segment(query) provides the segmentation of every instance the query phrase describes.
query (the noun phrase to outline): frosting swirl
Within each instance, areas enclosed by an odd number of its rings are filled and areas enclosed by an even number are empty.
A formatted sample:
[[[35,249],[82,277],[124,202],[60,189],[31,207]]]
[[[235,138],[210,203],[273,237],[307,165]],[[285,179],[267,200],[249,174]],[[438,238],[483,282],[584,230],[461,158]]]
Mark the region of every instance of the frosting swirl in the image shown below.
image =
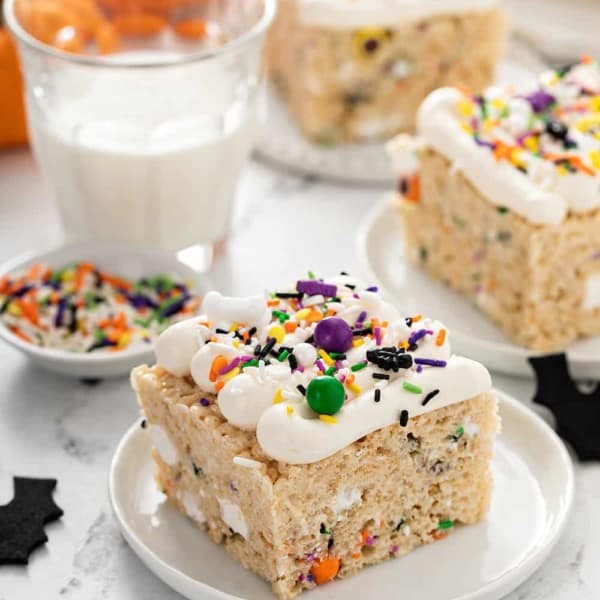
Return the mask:
[[[346,274],[325,280],[309,279],[297,282],[295,289],[273,292],[265,297],[229,298],[212,291],[204,299],[201,316],[174,325],[162,334],[156,345],[157,363],[175,375],[190,375],[203,393],[216,395],[219,410],[231,424],[242,429],[255,430],[260,447],[273,459],[294,464],[310,463],[327,457],[368,433],[397,422],[405,425],[408,418],[464,400],[491,389],[488,371],[479,363],[452,355],[448,335],[441,323],[418,315],[407,317],[381,298],[374,287],[368,288]]]

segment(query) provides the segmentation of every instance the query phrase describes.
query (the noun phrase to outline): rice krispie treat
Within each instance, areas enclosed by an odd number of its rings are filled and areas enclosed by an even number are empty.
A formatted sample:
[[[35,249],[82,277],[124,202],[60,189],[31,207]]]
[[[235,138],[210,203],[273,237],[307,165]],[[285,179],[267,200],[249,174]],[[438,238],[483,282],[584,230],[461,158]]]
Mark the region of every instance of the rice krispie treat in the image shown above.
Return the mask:
[[[202,316],[172,326],[157,340],[157,366],[135,368],[131,378],[154,441],[157,483],[171,502],[241,563],[271,583],[276,596],[284,600],[333,579],[354,574],[363,567],[406,554],[418,546],[445,538],[457,525],[479,522],[486,515],[492,486],[490,462],[498,421],[489,375],[481,364],[451,354],[448,334],[441,323],[415,314],[407,318],[379,297],[375,288],[365,288],[345,274],[326,280],[299,280],[293,289],[277,291],[264,297],[229,298],[212,291],[204,299]]]
[[[409,256],[429,273],[464,294],[519,344],[542,352],[562,349],[576,338],[600,334],[600,64],[586,57],[581,63],[542,75],[538,86],[527,90],[490,88],[482,95],[472,95],[454,87],[433,92],[418,111],[418,139],[399,138],[390,144],[399,180],[399,195]]]
[[[329,144],[345,141],[364,141],[386,139],[401,131],[412,131],[417,108],[426,95],[437,87],[461,84],[478,92],[492,82],[495,67],[502,49],[504,21],[496,0],[300,0],[280,0],[278,14],[267,41],[266,60],[272,82],[285,101],[291,114],[306,135],[318,143]]]

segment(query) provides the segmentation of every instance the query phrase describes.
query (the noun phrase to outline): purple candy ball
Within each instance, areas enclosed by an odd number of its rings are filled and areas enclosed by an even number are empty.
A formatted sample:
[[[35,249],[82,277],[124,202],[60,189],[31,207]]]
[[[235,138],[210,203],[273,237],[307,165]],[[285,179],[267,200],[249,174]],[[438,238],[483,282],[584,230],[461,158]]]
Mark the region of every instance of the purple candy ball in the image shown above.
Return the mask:
[[[317,324],[314,334],[314,338],[317,346],[328,352],[334,352],[343,353],[350,349],[352,345],[353,337],[352,329],[343,319],[334,317],[324,319]]]

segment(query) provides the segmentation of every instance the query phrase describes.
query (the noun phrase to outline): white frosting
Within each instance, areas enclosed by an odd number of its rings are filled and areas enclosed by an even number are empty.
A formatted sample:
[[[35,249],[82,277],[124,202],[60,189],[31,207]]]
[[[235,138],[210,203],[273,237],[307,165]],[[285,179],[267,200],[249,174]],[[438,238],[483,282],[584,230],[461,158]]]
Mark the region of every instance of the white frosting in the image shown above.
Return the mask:
[[[336,416],[337,424],[331,425],[317,419],[306,405],[301,405],[291,416],[286,413],[285,406],[274,405],[262,415],[257,428],[257,439],[266,453],[277,460],[294,464],[312,463],[332,455],[357,439],[381,428],[397,423],[401,411],[406,409],[411,417],[428,412],[434,407],[438,409],[473,397],[491,388],[491,380],[488,372],[481,364],[462,357],[452,357],[444,369],[430,369],[392,382],[381,391],[381,402],[375,405],[372,391],[364,394],[345,406]],[[422,406],[423,395],[409,392],[402,388],[403,381],[412,382],[427,390],[440,389],[440,393],[426,406]]]
[[[263,298],[259,296],[243,298],[226,297],[215,291],[209,291],[203,299],[202,307],[202,311],[208,320],[212,322],[227,321],[233,323],[243,323],[260,327],[266,325],[270,319],[270,312],[267,307]]]
[[[550,72],[543,75],[537,87],[526,90],[492,87],[477,98],[453,88],[442,88],[431,93],[422,104],[417,114],[417,131],[421,142],[445,156],[452,164],[453,170],[462,172],[478,191],[492,204],[509,209],[533,224],[554,226],[562,223],[569,214],[585,214],[600,208],[600,63],[592,62],[577,65],[565,72]],[[387,145],[400,178],[412,172],[419,172],[414,159],[419,154],[418,144],[410,144],[400,138]]]
[[[585,310],[593,310],[600,307],[600,273],[596,273],[591,275],[586,279],[584,297],[582,304],[582,308]]]
[[[247,430],[256,430],[257,440],[266,454],[276,460],[297,464],[317,461],[333,454],[364,435],[397,422],[402,411],[406,410],[411,417],[471,398],[491,388],[489,373],[478,363],[452,355],[448,336],[444,336],[442,323],[426,318],[407,319],[374,291],[362,289],[349,277],[341,276],[325,283],[336,285],[335,298],[304,295],[302,299],[275,299],[271,304],[277,308],[272,316],[266,298],[241,300],[219,297],[230,308],[224,309],[209,301],[210,312],[199,318],[211,330],[210,341],[197,350],[189,342],[189,327],[173,327],[170,335],[163,338],[161,356],[178,356],[177,367],[182,371],[183,352],[179,355],[170,345],[186,347],[189,372],[202,392],[217,395],[217,404],[223,416],[234,426]],[[356,331],[353,344],[342,357],[335,360],[326,353],[318,355],[311,339],[316,325],[305,318],[316,311],[319,316],[325,313],[343,319]],[[343,384],[347,401],[333,417],[321,419],[309,406],[302,392],[313,379],[333,367],[334,374]],[[388,347],[408,349],[413,365],[396,371],[376,364],[366,356],[369,351],[378,352]],[[236,329],[231,323],[261,323],[261,328],[250,337],[246,328]],[[260,354],[274,327],[278,329],[280,343],[273,345],[274,337],[266,354]],[[424,397],[432,391],[438,394],[423,407]],[[285,358],[290,351],[294,356],[297,368]],[[381,395],[381,402],[374,402],[376,388]],[[284,313],[286,330],[277,318]],[[264,322],[263,312],[268,312],[271,323]],[[405,390],[405,385],[414,386],[412,391]],[[366,324],[368,333],[362,333]]]
[[[155,351],[157,363],[176,376],[185,376],[190,374],[190,358],[199,348],[201,343],[210,337],[210,332],[208,328],[200,324],[200,319],[196,317],[178,323],[168,328],[160,335],[155,344]]]
[[[371,26],[379,26],[384,27],[395,26],[450,14],[459,14],[489,11],[498,5],[498,0],[297,0],[298,19],[306,25],[337,29],[349,29]]]
[[[174,466],[178,460],[178,453],[176,447],[171,440],[168,433],[162,426],[156,425],[150,425],[149,429],[152,439],[154,447],[156,448],[163,462],[170,466]]]
[[[427,144],[453,162],[454,168],[463,172],[471,182],[491,203],[508,208],[535,224],[560,224],[564,219],[568,210],[567,200],[557,191],[548,191],[508,163],[498,162],[487,148],[477,146],[471,137],[461,127],[457,118],[457,105],[461,99],[461,94],[456,88],[441,88],[429,95],[419,109],[417,119],[418,134]]]
[[[235,532],[241,535],[247,540],[248,535],[248,527],[241,510],[239,506],[225,499],[217,498],[220,508],[221,519]]]

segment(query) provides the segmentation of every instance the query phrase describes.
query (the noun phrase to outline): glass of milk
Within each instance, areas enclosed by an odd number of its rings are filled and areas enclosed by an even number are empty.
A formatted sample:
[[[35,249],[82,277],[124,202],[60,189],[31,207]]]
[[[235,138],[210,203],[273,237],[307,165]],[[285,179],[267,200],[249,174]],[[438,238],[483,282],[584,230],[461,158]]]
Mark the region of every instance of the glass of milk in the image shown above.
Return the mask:
[[[199,246],[211,250],[226,240],[238,179],[251,148],[261,93],[260,59],[264,35],[274,15],[276,0],[164,0],[163,29],[146,34],[130,33],[110,10],[119,3],[97,0],[98,15],[110,26],[120,23],[117,51],[101,55],[95,48],[101,44],[89,35],[83,50],[69,54],[36,37],[22,16],[35,7],[35,0],[5,0],[5,19],[17,39],[25,74],[29,124],[34,151],[57,204],[68,240],[121,241],[173,251]],[[184,20],[205,23],[205,32],[200,39],[177,35],[177,24]],[[56,35],[74,35],[65,26]]]

